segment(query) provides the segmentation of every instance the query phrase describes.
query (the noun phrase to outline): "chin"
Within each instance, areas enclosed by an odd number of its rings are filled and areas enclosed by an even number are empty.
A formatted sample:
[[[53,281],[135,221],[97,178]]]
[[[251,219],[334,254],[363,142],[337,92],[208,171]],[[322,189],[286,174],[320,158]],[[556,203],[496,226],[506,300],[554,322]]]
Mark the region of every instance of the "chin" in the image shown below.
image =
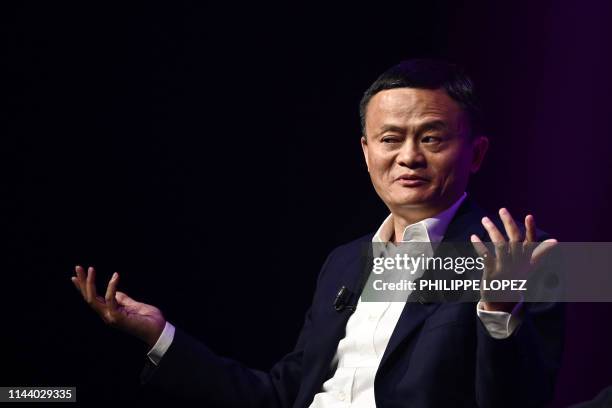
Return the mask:
[[[392,200],[395,206],[400,207],[410,208],[411,207],[422,207],[427,206],[429,202],[430,201],[423,197],[411,197],[409,198],[405,198],[394,200]]]
[[[418,194],[408,194],[398,195],[394,197],[390,200],[396,207],[401,208],[418,208],[429,207],[435,204],[437,200],[429,194],[424,194],[420,193]]]

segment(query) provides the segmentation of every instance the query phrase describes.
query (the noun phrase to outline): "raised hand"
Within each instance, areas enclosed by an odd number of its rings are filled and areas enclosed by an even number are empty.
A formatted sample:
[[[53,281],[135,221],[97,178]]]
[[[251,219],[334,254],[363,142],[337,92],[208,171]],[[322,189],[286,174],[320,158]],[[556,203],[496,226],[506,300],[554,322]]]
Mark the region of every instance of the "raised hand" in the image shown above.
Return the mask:
[[[477,253],[485,258],[485,268],[483,277],[485,281],[508,279],[527,279],[541,260],[558,242],[554,239],[547,239],[536,246],[536,230],[534,216],[529,213],[525,219],[525,237],[523,237],[521,231],[507,209],[501,208],[499,213],[505,228],[509,241],[505,239],[503,235],[491,220],[487,217],[482,218],[482,223],[487,232],[495,248],[495,254],[491,253],[477,235],[472,235],[471,240]],[[488,291],[481,290],[481,299],[485,310],[511,311],[519,299],[518,292],[497,293],[493,295]]]
[[[76,276],[71,277],[72,282],[92,309],[99,315],[106,324],[124,331],[142,340],[151,347],[155,344],[164,329],[166,321],[159,309],[154,306],[139,302],[131,298],[126,294],[117,290],[119,275],[116,271],[110,280],[104,297],[97,295],[95,283],[95,269],[90,266],[86,275],[82,267],[78,264],[75,268]]]

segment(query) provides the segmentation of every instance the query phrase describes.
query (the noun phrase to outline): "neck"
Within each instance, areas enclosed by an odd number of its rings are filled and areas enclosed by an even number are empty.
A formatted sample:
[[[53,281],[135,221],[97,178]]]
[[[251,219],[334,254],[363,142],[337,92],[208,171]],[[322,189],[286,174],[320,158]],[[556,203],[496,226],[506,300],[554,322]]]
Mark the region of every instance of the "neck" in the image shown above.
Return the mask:
[[[463,193],[442,204],[435,206],[430,206],[395,209],[391,211],[393,215],[394,234],[391,238],[394,243],[402,241],[404,231],[408,226],[439,214],[452,206],[460,198]]]

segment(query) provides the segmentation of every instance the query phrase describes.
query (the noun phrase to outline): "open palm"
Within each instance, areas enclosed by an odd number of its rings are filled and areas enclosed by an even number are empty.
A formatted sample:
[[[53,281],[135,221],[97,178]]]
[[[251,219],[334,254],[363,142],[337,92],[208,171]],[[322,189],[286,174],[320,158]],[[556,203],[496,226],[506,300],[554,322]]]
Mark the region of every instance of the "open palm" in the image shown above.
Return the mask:
[[[117,290],[119,275],[116,271],[110,279],[104,298],[97,294],[95,283],[95,269],[90,266],[86,275],[82,267],[78,264],[75,268],[76,275],[71,278],[72,282],[88,304],[103,320],[107,324],[122,330],[141,339],[150,346],[154,345],[164,328],[166,321],[161,312],[157,307],[134,300],[123,292]]]

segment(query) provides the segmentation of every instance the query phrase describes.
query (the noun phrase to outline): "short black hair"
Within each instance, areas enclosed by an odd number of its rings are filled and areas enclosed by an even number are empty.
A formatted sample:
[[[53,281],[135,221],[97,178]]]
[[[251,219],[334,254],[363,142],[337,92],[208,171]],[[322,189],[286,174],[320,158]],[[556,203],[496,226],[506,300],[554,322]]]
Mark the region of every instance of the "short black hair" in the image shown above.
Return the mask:
[[[361,99],[359,107],[362,133],[365,137],[366,117],[366,109],[372,97],[380,91],[398,88],[437,89],[442,88],[467,113],[470,123],[472,137],[484,132],[484,121],[482,109],[475,93],[473,81],[466,73],[464,69],[455,64],[441,60],[429,59],[411,59],[403,61],[384,72],[366,91]]]

